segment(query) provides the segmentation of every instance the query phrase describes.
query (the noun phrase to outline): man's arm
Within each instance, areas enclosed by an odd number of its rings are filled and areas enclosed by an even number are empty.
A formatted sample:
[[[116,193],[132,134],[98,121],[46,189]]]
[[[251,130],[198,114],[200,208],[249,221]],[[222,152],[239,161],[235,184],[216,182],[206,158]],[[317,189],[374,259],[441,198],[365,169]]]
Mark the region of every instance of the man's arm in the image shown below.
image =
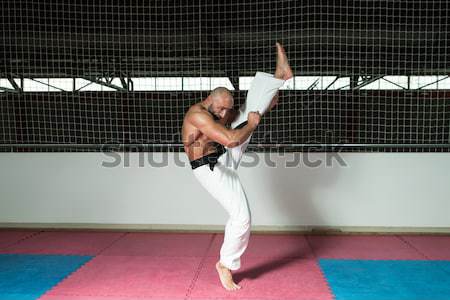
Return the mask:
[[[245,142],[252,132],[256,129],[257,125],[258,124],[254,125],[254,122],[249,122],[243,127],[239,129],[228,129],[222,124],[214,121],[209,115],[200,112],[193,115],[191,121],[193,125],[197,127],[200,131],[211,139],[229,148],[235,147]]]

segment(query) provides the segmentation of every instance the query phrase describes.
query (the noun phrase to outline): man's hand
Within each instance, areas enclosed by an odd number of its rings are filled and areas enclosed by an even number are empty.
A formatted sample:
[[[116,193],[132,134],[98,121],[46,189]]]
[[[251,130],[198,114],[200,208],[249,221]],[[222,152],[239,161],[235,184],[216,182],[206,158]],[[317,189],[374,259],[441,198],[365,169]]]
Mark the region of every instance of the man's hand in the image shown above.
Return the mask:
[[[249,112],[248,115],[248,123],[252,128],[256,129],[256,128],[260,122],[261,118],[261,116],[258,111],[254,112]]]

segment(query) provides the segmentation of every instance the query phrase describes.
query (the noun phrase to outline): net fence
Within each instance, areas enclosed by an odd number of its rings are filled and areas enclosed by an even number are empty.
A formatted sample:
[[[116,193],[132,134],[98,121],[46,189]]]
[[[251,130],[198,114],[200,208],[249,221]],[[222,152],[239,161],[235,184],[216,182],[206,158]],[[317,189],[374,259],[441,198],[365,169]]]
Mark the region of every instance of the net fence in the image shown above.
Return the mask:
[[[418,1],[283,1],[251,0],[237,1],[176,0],[168,1],[74,1],[2,1],[0,37],[0,151],[103,151],[107,150],[142,151],[182,151],[181,128],[184,115],[189,106],[205,98],[213,87],[225,86],[232,90],[236,107],[243,103],[250,83],[256,71],[275,73],[275,42],[280,40],[284,45],[295,76],[281,89],[279,105],[265,116],[251,140],[251,151],[450,151],[450,3],[444,0]]]

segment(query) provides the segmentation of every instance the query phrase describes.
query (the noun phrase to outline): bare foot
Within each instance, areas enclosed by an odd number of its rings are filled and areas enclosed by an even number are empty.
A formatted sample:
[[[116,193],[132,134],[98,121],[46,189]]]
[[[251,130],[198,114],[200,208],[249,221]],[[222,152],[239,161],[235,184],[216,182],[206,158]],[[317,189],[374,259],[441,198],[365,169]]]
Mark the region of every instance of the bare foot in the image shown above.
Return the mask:
[[[229,269],[222,265],[219,260],[216,264],[216,268],[218,272],[220,279],[221,282],[224,288],[231,291],[232,290],[237,290],[241,288],[242,287],[238,285],[233,282],[232,275]]]
[[[277,50],[277,62],[275,74],[275,77],[280,79],[287,80],[293,77],[293,73],[291,68],[289,65],[285,51],[281,44],[277,42],[276,44]]]

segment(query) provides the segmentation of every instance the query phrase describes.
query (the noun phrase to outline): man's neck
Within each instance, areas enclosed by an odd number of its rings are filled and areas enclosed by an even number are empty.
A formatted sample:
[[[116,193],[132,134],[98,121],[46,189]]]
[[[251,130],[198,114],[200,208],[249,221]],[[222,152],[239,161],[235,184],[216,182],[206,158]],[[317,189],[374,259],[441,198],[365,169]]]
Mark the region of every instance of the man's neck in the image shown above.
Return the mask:
[[[215,115],[211,110],[210,107],[211,109],[211,104],[209,100],[211,98],[208,98],[206,99],[201,103],[202,107],[203,107],[211,114],[215,121],[220,120],[220,118]]]

